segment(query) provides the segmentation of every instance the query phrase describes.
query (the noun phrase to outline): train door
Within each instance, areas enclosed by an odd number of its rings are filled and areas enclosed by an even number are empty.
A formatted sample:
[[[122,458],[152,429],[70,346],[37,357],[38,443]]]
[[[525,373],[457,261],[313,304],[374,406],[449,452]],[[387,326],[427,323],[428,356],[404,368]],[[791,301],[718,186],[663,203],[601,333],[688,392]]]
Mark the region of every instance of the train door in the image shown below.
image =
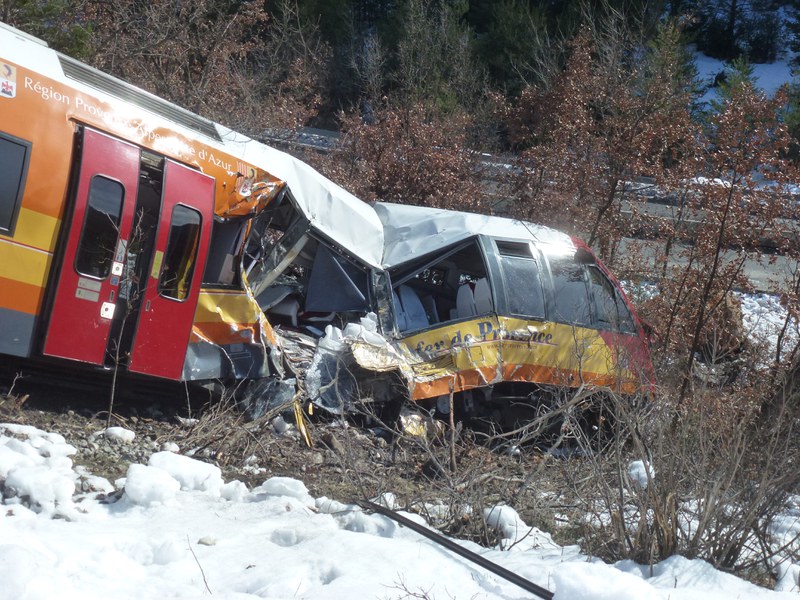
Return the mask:
[[[104,364],[107,345],[119,289],[119,281],[126,257],[127,241],[132,226],[139,175],[140,152],[138,147],[85,128],[82,134],[82,152],[72,215],[67,225],[69,230],[60,265],[53,265],[59,273],[43,350],[44,354],[99,365]]]
[[[191,328],[213,220],[213,179],[192,169],[142,151],[133,145],[87,128],[82,130],[82,146],[73,210],[58,270],[58,277],[43,349],[44,354],[93,364],[126,366],[131,371],[179,380]]]
[[[191,330],[210,241],[213,216],[214,178],[166,159],[165,163],[162,202],[154,252],[140,304],[140,313],[128,364],[128,370],[173,379],[180,379]]]

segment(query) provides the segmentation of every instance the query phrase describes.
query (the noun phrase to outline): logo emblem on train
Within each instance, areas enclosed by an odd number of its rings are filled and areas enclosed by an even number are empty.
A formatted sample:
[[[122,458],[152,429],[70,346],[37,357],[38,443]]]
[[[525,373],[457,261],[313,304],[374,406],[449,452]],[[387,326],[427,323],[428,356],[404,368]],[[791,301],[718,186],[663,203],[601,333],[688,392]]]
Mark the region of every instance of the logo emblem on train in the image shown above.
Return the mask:
[[[0,63],[0,97],[9,98],[14,98],[16,95],[16,68],[8,63]]]

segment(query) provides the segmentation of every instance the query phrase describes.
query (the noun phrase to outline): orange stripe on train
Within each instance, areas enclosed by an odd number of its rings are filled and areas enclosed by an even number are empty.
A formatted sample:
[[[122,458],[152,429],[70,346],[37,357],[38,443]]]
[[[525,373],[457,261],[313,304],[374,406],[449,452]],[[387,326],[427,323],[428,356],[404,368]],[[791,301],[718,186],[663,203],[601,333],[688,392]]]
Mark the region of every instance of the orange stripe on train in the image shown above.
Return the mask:
[[[413,385],[412,400],[423,400],[449,394],[453,385],[453,392],[460,392],[502,382],[533,382],[538,384],[574,388],[583,383],[624,393],[634,393],[638,388],[637,382],[623,381],[613,375],[594,373],[583,371],[579,372],[537,365],[517,365],[509,364],[503,366],[498,378],[498,368],[488,367],[458,371],[450,375],[430,381],[417,382]]]
[[[35,315],[39,312],[44,289],[38,286],[6,278],[0,277],[0,287],[3,291],[0,301],[0,308],[3,308],[29,314]]]

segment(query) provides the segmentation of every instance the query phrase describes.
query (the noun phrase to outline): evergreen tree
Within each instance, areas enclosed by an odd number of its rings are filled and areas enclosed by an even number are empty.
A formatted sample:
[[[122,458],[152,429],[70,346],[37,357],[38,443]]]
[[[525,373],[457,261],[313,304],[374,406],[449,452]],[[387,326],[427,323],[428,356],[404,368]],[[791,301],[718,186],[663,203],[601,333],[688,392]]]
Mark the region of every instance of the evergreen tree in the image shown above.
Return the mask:
[[[472,108],[480,97],[484,88],[484,72],[474,58],[475,36],[473,30],[463,21],[467,11],[467,0],[403,0],[392,17],[399,25],[392,78],[396,86],[399,101],[406,107],[422,102],[432,109],[445,113],[461,107]]]
[[[83,13],[83,2],[79,0],[0,0],[0,20],[46,41],[52,48],[79,59],[88,56],[89,44],[92,30]]]
[[[557,59],[555,46],[550,39],[545,11],[539,7],[533,7],[525,0],[502,0],[492,5],[487,31],[481,36],[478,45],[480,58],[487,68],[492,81],[497,87],[515,95],[526,85],[542,85],[548,80]]]
[[[800,0],[793,0],[787,3],[787,12],[789,17],[785,23],[786,30],[787,46],[790,50],[796,53],[800,52]]]
[[[785,116],[785,121],[788,128],[794,141],[791,151],[792,155],[795,160],[800,156],[800,84],[795,79],[790,85],[788,91],[788,98],[789,100]]]
[[[697,19],[696,36],[698,49],[712,57],[728,60],[745,55],[751,62],[758,63],[774,61],[781,46],[782,33],[782,24],[778,16],[776,3],[769,0],[712,0],[708,2],[696,2],[692,11]]]
[[[721,78],[718,87],[718,97],[711,100],[711,107],[714,112],[719,113],[725,110],[726,106],[731,100],[734,95],[745,86],[755,88],[754,71],[752,64],[746,59],[741,57],[733,59],[729,67],[724,72],[725,76]]]

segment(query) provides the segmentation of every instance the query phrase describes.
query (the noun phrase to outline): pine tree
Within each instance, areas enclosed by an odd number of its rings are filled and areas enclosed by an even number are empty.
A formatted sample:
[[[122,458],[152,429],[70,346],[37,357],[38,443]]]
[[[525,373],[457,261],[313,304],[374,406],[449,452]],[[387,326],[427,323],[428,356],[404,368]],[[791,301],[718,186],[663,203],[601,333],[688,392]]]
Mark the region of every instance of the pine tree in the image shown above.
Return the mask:
[[[543,8],[533,7],[525,0],[503,0],[494,4],[491,9],[488,27],[478,44],[480,58],[486,66],[494,84],[512,95],[517,95],[525,85],[542,85],[546,83],[555,67],[557,49],[548,32],[547,18]]]
[[[395,83],[399,102],[408,107],[422,102],[432,109],[445,113],[463,107],[472,107],[484,88],[484,73],[474,58],[475,37],[473,30],[463,21],[467,11],[467,0],[405,0],[398,8],[395,14],[396,22],[400,24],[399,37],[394,48],[395,58],[392,78]]]
[[[44,40],[54,49],[79,59],[85,58],[89,52],[89,43],[92,32],[91,24],[86,20],[83,11],[83,2],[79,0],[49,0],[45,1],[29,0],[0,0],[0,21],[6,23]]]

